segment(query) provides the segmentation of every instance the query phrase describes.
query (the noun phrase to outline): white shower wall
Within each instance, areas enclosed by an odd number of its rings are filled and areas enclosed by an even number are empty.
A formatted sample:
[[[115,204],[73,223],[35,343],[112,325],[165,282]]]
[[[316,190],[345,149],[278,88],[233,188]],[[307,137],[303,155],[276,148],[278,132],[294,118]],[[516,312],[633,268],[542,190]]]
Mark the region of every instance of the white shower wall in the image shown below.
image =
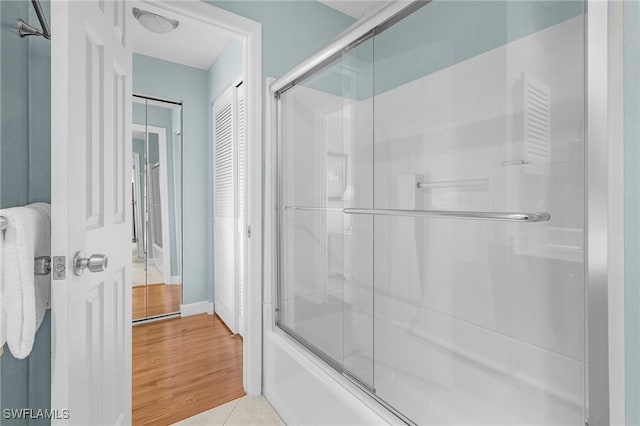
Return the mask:
[[[356,100],[299,85],[283,99],[283,140],[288,141],[283,162],[283,205],[322,206],[328,211],[288,211],[282,224],[284,250],[280,320],[374,390],[376,395],[417,424],[529,424],[552,425],[583,424],[585,384],[584,173],[584,81],[583,16],[578,16],[365,100]],[[550,212],[550,222],[522,223],[402,217],[344,215],[338,210],[344,207],[513,212]],[[524,136],[526,115],[524,88],[528,82],[548,94],[548,152],[533,156]],[[326,159],[329,152],[346,155],[346,191],[340,199],[328,200]],[[265,392],[286,391],[287,374],[301,376],[310,365],[303,361],[288,373],[278,368],[278,379],[265,373]],[[316,372],[305,384],[313,394],[313,384],[327,392],[342,392],[321,380]],[[283,343],[274,344],[267,333],[265,363],[275,361]],[[338,413],[354,408],[333,406]],[[417,189],[417,182],[427,183],[428,188]],[[541,108],[542,102],[527,108]]]
[[[375,97],[375,202],[377,208],[527,212],[550,211],[551,222],[530,223],[375,217],[375,386],[377,394],[419,424],[579,424],[583,422],[584,381],[585,291],[583,237],[584,209],[583,77],[575,71],[583,69],[582,34],[583,17],[576,17]],[[522,75],[531,76],[550,88],[550,154],[547,164],[512,164],[524,159],[521,124],[523,120]],[[414,177],[427,182],[453,182],[444,187],[416,190]]]

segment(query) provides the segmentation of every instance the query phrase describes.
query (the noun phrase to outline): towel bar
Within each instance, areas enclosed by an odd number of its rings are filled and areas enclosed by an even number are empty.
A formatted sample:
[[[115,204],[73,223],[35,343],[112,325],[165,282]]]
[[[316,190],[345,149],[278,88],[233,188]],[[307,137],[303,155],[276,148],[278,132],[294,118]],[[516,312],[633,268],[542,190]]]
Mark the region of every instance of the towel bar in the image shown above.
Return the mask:
[[[34,275],[48,275],[51,271],[51,260],[50,256],[39,256],[34,259]],[[5,216],[0,216],[0,232],[6,230],[8,225],[8,220]]]
[[[33,36],[41,36],[50,41],[51,33],[47,23],[46,18],[43,11],[39,0],[32,0],[32,4],[34,8],[40,24],[41,26],[41,30],[27,23],[23,19],[18,19],[17,26],[20,37]]]

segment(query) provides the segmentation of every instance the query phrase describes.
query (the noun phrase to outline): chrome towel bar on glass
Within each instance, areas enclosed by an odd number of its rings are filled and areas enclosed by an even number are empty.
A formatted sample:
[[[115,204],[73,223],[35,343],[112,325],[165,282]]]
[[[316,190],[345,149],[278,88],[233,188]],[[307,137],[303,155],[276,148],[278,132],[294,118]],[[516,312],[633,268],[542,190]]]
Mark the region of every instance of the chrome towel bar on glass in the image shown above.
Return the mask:
[[[342,208],[335,208],[317,207],[313,207],[293,206],[284,206],[283,209],[286,210],[308,211],[326,211],[339,212],[344,213],[344,209]]]
[[[419,210],[387,209],[346,208],[342,209],[336,208],[306,207],[288,206],[284,206],[283,210],[322,211],[341,211],[346,214],[373,215],[399,216],[441,218],[481,220],[509,221],[524,222],[540,222],[549,221],[551,217],[549,213],[545,212],[530,213],[516,212],[490,212],[468,211]]]
[[[550,214],[545,212],[531,213],[495,212],[461,211],[423,210],[380,209],[348,208],[343,209],[344,214],[360,214],[375,215],[398,216],[444,218],[485,220],[508,221],[541,222],[550,220]]]
[[[51,271],[51,260],[50,256],[39,256],[34,259],[34,271],[35,275],[48,275]],[[6,230],[8,225],[8,220],[5,216],[0,216],[0,232]]]

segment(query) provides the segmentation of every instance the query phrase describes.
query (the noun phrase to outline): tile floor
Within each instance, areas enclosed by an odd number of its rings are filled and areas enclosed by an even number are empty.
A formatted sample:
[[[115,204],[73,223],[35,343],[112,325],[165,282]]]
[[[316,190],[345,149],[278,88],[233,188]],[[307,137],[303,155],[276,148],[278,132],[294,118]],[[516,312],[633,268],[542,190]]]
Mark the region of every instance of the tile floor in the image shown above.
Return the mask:
[[[244,396],[174,424],[180,426],[284,426],[285,424],[266,400],[261,396]]]
[[[145,272],[144,258],[137,257],[137,244],[132,242],[132,278],[133,286],[144,285],[147,283],[151,284],[156,283],[164,283],[164,279],[161,272],[153,265],[149,265]]]

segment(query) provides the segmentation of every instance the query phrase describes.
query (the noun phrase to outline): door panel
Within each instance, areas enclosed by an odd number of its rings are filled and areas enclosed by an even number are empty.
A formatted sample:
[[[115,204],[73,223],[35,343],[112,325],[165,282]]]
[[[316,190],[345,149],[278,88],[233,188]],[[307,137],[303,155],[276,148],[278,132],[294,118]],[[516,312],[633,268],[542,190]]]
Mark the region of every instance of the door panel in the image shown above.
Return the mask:
[[[115,186],[114,197],[114,223],[118,224],[122,223],[126,220],[125,209],[128,205],[126,199],[128,194],[126,180],[124,179],[127,175],[126,158],[125,154],[126,124],[128,120],[126,104],[127,102],[126,82],[125,73],[120,65],[114,60],[113,72],[114,88],[114,137],[115,143],[113,146],[114,161],[113,172],[113,182]],[[120,3],[118,1],[114,6]]]
[[[52,34],[52,98],[55,104],[52,110],[52,121],[56,123],[52,130],[52,255],[66,257],[66,277],[54,280],[52,286],[53,351],[52,356],[52,408],[69,410],[70,418],[54,420],[53,424],[129,424],[131,408],[131,303],[130,279],[131,210],[125,207],[125,199],[130,196],[130,172],[125,165],[131,163],[130,108],[127,98],[131,90],[131,52],[126,34],[129,18],[120,12],[124,2],[80,2],[56,1],[51,4]],[[86,258],[96,253],[108,256],[108,264],[103,272],[83,271],[82,275],[74,275],[73,258],[81,250]],[[118,14],[118,30],[114,30],[114,18]]]

